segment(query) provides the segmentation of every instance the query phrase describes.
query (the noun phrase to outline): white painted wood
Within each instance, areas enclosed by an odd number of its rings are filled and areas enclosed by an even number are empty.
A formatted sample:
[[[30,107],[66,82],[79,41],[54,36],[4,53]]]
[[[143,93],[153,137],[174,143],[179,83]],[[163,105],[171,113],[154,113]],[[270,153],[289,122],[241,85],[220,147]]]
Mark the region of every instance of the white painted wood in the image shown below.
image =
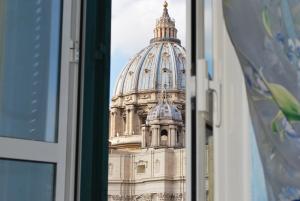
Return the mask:
[[[203,112],[207,113],[209,111],[208,100],[208,82],[209,84],[208,77],[208,68],[207,63],[205,59],[200,59],[198,60],[197,61],[197,70],[196,79],[197,87],[196,85],[197,107],[197,111],[199,112]]]
[[[55,163],[59,158],[58,146],[56,143],[52,143],[35,141],[26,140],[10,138],[2,137],[0,137],[0,158],[14,159],[23,160],[27,160],[39,162],[48,162]]]
[[[67,117],[68,121],[67,133],[66,154],[66,164],[64,172],[65,172],[65,196],[64,201],[75,201],[75,194],[76,170],[76,154],[77,146],[76,148],[77,134],[77,118],[78,110],[77,112],[78,104],[79,70],[80,53],[79,46],[81,26],[81,0],[72,0],[71,5],[70,34],[70,38],[72,42],[72,48],[73,52],[70,52],[73,54],[71,58],[69,58],[69,75],[68,98],[69,96],[68,105],[68,113]]]
[[[239,62],[236,54],[227,32],[223,16],[222,0],[213,0],[213,55],[214,79],[221,83],[221,124],[218,128],[215,123],[219,114],[214,109],[214,132],[213,136],[214,144],[214,197],[215,201],[251,201],[250,193],[251,191],[250,174],[250,165],[251,161],[250,152],[250,140],[248,104],[246,94],[244,80]]]
[[[196,177],[196,193],[195,197],[197,201],[206,201],[206,181],[205,177],[206,167],[206,154],[205,139],[206,135],[205,128],[205,121],[208,108],[207,105],[207,99],[206,94],[208,94],[208,90],[207,66],[204,59],[204,1],[202,0],[195,1],[195,5],[192,5],[192,1],[188,0],[187,5],[187,72],[186,109],[186,136],[187,144],[186,148],[187,154],[187,200],[192,200],[192,185],[191,181],[193,177]],[[191,98],[196,98],[195,106],[196,114],[196,153],[192,153],[192,121],[191,117],[192,107]],[[192,44],[196,44],[196,57],[195,59],[196,75],[191,74],[191,53]],[[196,35],[196,41],[192,41],[191,35],[192,33],[192,17],[191,15],[193,6],[196,6],[196,21],[195,25]],[[192,167],[192,154],[196,154],[196,166],[197,167]],[[192,175],[191,168],[196,168],[196,175]]]
[[[186,120],[185,124],[186,128],[186,161],[187,165],[186,172],[186,200],[190,201],[191,200],[192,200],[191,194],[192,184],[191,182],[192,178],[192,170],[191,172],[192,165],[191,163],[192,159],[191,154],[192,156],[191,143],[192,145],[191,132],[191,112],[192,108],[191,101],[191,97],[195,95],[195,77],[193,78],[191,74],[191,42],[192,44],[191,37],[191,0],[187,0],[186,3],[186,14],[187,12],[186,19],[186,53],[187,57],[186,59],[187,63],[186,70],[186,81],[187,79],[186,86],[186,116],[185,114]]]

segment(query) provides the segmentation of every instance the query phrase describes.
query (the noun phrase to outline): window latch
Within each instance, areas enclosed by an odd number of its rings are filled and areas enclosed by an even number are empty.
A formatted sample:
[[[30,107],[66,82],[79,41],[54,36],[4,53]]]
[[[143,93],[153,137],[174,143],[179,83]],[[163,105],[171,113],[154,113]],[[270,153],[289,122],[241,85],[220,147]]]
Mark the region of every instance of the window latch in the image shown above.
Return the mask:
[[[75,63],[78,64],[79,62],[80,57],[79,42],[77,41],[71,41],[70,50],[70,61],[71,63]]]
[[[222,86],[221,84],[217,79],[209,80],[208,75],[208,67],[207,63],[205,59],[199,59],[198,61],[197,59],[197,64],[196,71],[197,69],[196,78],[196,83],[197,111],[206,113],[210,112],[210,97],[209,93],[213,95],[212,102],[213,100],[213,112],[214,120],[214,125],[218,127],[222,126],[221,125],[222,107],[221,109]]]

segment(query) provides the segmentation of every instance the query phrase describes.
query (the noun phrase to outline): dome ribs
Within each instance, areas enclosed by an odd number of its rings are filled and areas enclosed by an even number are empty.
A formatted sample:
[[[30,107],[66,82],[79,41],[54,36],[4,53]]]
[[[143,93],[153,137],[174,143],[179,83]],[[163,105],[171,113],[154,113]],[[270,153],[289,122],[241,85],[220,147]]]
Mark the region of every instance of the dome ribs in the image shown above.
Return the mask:
[[[178,70],[177,63],[176,59],[178,55],[175,53],[174,44],[170,43],[169,45],[170,47],[171,57],[173,61],[173,64],[176,64],[174,65],[172,65],[173,71],[172,69],[173,73],[172,71],[173,75],[173,87],[171,88],[176,89],[178,88],[177,82],[179,80],[177,80],[178,78],[177,73],[178,75],[177,68]]]
[[[164,7],[163,15],[156,21],[156,25],[154,31],[154,38],[150,41],[150,45],[143,49],[130,60],[129,64],[125,66],[116,83],[115,93],[113,97],[124,96],[131,94],[151,92],[159,92],[166,84],[166,90],[171,91],[177,91],[175,90],[183,91],[185,88],[185,50],[181,45],[180,41],[177,37],[177,30],[175,26],[175,20],[170,17],[169,15],[167,6]]]
[[[125,67],[119,77],[116,83],[116,87],[114,97],[121,96],[128,94],[135,93],[151,91],[160,91],[166,83],[166,90],[179,90],[181,91],[185,89],[185,83],[184,85],[185,77],[185,49],[178,44],[169,42],[159,42],[151,44],[145,48],[137,54],[135,56]]]

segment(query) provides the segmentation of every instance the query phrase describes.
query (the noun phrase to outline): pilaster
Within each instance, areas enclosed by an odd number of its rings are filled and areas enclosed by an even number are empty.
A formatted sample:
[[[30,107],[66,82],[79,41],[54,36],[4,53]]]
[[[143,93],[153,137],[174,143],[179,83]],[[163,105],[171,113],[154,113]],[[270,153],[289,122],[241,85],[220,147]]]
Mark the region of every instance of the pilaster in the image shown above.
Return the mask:
[[[173,125],[169,125],[170,134],[169,132],[170,143],[169,146],[171,147],[175,147],[176,145],[176,136],[177,126]]]
[[[134,105],[129,105],[125,107],[127,108],[126,109],[128,117],[127,125],[128,127],[127,126],[128,130],[127,131],[128,135],[132,135],[134,130],[133,131],[134,121],[134,112],[135,108]]]
[[[151,146],[154,147],[155,147],[159,146],[160,142],[159,129],[160,131],[160,125],[153,125],[151,126],[152,132],[152,142]]]

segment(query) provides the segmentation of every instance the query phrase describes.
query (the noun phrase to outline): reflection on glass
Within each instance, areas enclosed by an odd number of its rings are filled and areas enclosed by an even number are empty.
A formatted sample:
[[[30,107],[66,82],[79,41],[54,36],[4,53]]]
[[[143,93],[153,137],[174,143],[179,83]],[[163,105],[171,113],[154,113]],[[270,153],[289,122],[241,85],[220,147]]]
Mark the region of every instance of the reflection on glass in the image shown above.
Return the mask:
[[[213,77],[213,65],[212,60],[213,50],[212,45],[213,47],[212,38],[212,1],[210,0],[206,0],[204,2],[205,6],[204,15],[205,33],[205,41],[205,58],[208,64],[208,68],[209,76],[212,77]]]
[[[61,0],[1,0],[0,3],[0,136],[51,142],[56,141],[56,126],[57,104],[58,85],[60,56],[60,32]]]
[[[51,164],[43,163],[39,163],[22,161],[6,160],[0,159],[0,200],[3,201],[54,201],[54,188],[55,186],[54,181],[55,169],[55,165]]]

